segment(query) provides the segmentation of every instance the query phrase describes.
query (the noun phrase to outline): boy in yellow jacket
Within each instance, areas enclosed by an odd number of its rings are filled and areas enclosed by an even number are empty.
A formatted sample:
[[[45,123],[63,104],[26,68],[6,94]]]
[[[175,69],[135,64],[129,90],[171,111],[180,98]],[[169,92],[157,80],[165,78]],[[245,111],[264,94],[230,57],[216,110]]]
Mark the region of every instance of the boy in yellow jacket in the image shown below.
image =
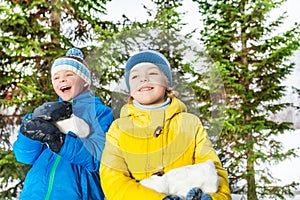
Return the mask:
[[[205,200],[226,200],[231,199],[228,183],[228,176],[227,171],[223,168],[217,155],[199,118],[196,116],[187,112],[186,107],[183,102],[176,98],[176,93],[172,89],[172,78],[170,65],[167,59],[160,53],[156,51],[148,50],[137,53],[128,60],[125,69],[125,78],[127,86],[130,92],[130,99],[129,103],[123,106],[121,110],[120,118],[114,121],[107,134],[107,138],[101,162],[100,170],[101,184],[107,200],[179,200],[183,198],[173,194],[160,193],[141,184],[140,181],[150,177],[154,174],[162,175],[173,169],[188,165],[206,162],[208,160],[213,160],[219,179],[219,185],[216,193],[202,193],[201,188],[191,188],[191,190],[187,195],[186,199],[190,199],[195,198]]]

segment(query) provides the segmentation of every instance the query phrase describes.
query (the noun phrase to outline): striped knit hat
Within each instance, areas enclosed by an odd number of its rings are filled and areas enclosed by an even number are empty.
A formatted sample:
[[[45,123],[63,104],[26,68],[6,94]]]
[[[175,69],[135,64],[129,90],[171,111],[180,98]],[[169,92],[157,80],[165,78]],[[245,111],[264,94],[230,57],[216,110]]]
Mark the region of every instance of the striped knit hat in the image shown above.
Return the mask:
[[[76,48],[70,48],[66,53],[66,55],[55,60],[52,66],[51,71],[51,76],[52,76],[57,72],[63,70],[69,70],[75,73],[79,76],[90,85],[91,85],[91,74],[88,68],[88,66],[84,59],[84,55],[83,55],[82,51]]]

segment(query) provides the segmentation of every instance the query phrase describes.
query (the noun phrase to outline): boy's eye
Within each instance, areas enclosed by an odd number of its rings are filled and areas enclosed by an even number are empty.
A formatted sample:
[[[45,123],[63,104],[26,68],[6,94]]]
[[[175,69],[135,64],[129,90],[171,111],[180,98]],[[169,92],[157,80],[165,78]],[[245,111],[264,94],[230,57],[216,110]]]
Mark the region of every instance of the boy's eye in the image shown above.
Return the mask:
[[[134,75],[130,77],[132,78],[130,79],[135,79],[139,76],[136,75]]]
[[[151,72],[148,74],[153,75],[158,75],[160,73],[156,72]]]

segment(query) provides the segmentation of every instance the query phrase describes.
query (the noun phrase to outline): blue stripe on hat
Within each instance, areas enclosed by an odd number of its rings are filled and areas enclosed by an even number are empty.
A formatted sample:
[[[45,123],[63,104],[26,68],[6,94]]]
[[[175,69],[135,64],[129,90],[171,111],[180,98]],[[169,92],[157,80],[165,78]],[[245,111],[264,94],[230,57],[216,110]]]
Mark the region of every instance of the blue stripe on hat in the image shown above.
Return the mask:
[[[62,70],[68,70],[72,71],[78,75],[91,85],[91,76],[90,72],[86,66],[82,63],[70,57],[64,57],[56,59],[52,66],[51,73],[52,76],[55,72]],[[79,72],[81,73],[78,73]]]
[[[82,78],[84,80],[90,85],[91,85],[91,74],[85,63],[84,58],[84,56],[81,50],[75,47],[72,47],[74,48],[70,48],[66,53],[66,55],[67,56],[56,59],[53,64],[51,70],[51,76],[55,73],[61,70],[68,70],[72,71]]]

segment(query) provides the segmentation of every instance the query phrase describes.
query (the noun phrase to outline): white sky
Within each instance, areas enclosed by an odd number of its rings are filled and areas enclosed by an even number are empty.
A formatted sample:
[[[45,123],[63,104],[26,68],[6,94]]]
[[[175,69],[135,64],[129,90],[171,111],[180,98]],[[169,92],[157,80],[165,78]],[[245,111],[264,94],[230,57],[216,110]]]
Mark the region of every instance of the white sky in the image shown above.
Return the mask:
[[[150,0],[132,0],[128,1],[120,0],[116,0],[107,3],[107,8],[108,12],[106,16],[103,16],[103,19],[111,19],[115,21],[120,20],[124,13],[130,20],[134,20],[141,21],[145,20],[148,16],[145,9],[143,8],[143,4],[150,8],[154,6]],[[282,7],[272,12],[272,16],[275,16],[284,11],[287,11],[289,16],[282,28],[287,28],[297,21],[300,22],[299,5],[300,7],[299,0],[287,0]],[[183,5],[183,10],[181,11],[187,12],[183,20],[184,22],[188,23],[186,30],[191,29],[201,27],[200,15],[198,12],[197,4],[191,0],[184,0]]]
[[[154,4],[149,0],[132,0],[128,1],[120,0],[116,0],[107,3],[107,15],[101,17],[104,20],[110,20],[117,21],[122,19],[122,15],[125,14],[130,20],[135,21],[133,20],[140,21],[145,21],[149,17],[146,11],[143,7],[144,4],[149,8],[153,8]],[[286,11],[288,16],[284,23],[278,31],[283,31],[289,28],[296,22],[300,22],[300,14],[299,10],[300,6],[300,0],[288,0],[279,8],[274,10],[270,13],[271,19],[278,17],[278,15]],[[181,11],[186,13],[182,21],[187,24],[182,31],[182,34],[188,33],[191,29],[192,30],[196,28],[202,27],[201,16],[198,12],[198,8],[196,3],[191,0],[184,0],[183,6]],[[292,59],[295,60],[296,64],[300,69],[300,49]],[[195,43],[197,40],[195,37]]]

